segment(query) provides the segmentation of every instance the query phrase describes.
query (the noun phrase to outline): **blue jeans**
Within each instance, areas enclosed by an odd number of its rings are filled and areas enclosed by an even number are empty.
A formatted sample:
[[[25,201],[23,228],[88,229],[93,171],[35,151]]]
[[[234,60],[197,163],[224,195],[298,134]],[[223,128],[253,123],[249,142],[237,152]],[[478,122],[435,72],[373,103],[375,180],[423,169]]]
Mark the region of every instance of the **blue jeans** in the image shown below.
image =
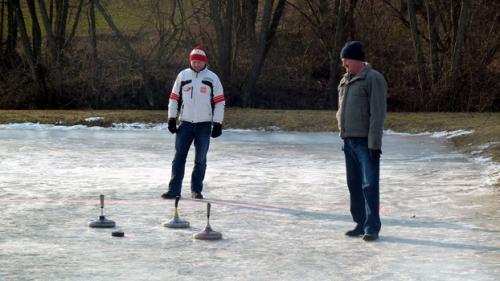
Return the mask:
[[[354,222],[364,229],[365,233],[378,233],[381,228],[381,223],[379,213],[379,185],[380,163],[380,159],[371,159],[369,155],[367,138],[345,138],[343,149],[345,155],[346,167],[347,183],[350,194],[350,209]]]
[[[203,181],[205,176],[207,157],[206,158],[209,147],[211,130],[211,122],[189,123],[191,122],[181,122],[176,133],[175,148],[175,154],[172,166],[171,179],[169,183],[169,190],[176,193],[180,193],[182,188],[182,182],[184,177],[186,160],[191,145],[194,140],[195,151],[195,159],[191,179],[191,191],[199,193],[203,190]]]

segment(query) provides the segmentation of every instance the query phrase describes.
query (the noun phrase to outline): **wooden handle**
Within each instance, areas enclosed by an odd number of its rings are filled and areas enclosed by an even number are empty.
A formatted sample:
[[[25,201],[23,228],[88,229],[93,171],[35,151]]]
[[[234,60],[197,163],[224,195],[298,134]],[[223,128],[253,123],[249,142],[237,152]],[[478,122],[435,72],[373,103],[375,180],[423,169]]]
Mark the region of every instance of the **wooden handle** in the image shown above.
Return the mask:
[[[209,203],[207,203],[207,217],[209,220],[210,214],[211,204]]]
[[[179,207],[178,206],[178,203],[180,199],[180,196],[176,196],[175,203],[175,208]]]

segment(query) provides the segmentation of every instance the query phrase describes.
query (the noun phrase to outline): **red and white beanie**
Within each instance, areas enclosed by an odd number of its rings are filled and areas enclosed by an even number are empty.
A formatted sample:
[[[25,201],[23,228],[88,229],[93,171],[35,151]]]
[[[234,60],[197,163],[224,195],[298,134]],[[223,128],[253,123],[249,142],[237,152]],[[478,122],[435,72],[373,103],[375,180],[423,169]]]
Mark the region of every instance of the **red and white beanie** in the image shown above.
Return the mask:
[[[208,60],[208,59],[202,45],[197,45],[191,52],[189,56],[189,61],[196,60],[202,61],[206,63]]]

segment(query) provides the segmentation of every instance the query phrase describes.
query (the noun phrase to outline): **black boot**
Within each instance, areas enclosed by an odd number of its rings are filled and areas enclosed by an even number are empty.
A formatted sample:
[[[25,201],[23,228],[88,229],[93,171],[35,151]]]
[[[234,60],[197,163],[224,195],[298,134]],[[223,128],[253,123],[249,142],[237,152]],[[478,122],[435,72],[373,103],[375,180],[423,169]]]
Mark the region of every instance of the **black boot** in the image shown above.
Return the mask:
[[[161,195],[162,198],[165,199],[175,199],[176,197],[181,195],[180,192],[174,192],[169,190],[169,191]]]
[[[362,239],[365,241],[374,241],[378,239],[379,237],[378,233],[368,233],[364,234],[364,235]]]
[[[203,194],[202,196],[201,192],[192,192],[191,195],[192,198],[195,199],[203,199]]]
[[[355,237],[360,236],[365,234],[364,231],[363,227],[361,225],[357,225],[354,229],[350,230],[345,233],[346,236]]]

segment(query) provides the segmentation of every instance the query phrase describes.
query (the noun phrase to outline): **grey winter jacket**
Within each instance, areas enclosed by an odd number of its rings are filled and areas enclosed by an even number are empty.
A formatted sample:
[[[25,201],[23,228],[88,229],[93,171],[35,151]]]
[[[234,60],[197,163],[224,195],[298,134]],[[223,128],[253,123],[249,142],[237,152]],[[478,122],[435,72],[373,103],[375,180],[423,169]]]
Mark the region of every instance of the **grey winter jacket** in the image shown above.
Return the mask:
[[[383,76],[368,65],[355,76],[351,77],[346,73],[340,82],[338,87],[339,99],[339,108],[336,115],[341,138],[356,137],[364,137],[368,138],[368,149],[381,149],[382,141],[383,126],[386,114],[386,106],[387,84]]]

